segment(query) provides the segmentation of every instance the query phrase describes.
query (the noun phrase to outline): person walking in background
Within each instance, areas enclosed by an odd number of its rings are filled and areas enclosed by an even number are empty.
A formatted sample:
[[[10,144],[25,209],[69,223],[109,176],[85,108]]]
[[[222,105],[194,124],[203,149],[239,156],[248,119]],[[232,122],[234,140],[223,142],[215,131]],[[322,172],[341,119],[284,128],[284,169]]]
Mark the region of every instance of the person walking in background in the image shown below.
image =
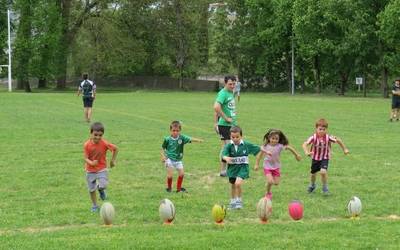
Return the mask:
[[[84,117],[85,121],[89,123],[91,120],[93,103],[96,96],[96,86],[93,81],[89,80],[88,78],[88,74],[84,72],[83,76],[83,80],[80,84],[78,88],[77,95],[78,97],[81,93],[83,98],[84,113]]]
[[[230,128],[237,124],[236,118],[236,114],[235,99],[233,93],[235,86],[236,80],[235,76],[225,76],[224,81],[224,88],[219,91],[214,104],[214,128],[219,135],[221,140],[220,163],[220,177],[227,177],[226,170],[226,161],[221,158],[221,152],[224,147],[230,140]]]
[[[392,101],[391,108],[392,106],[391,115],[389,121],[392,122],[395,118],[397,122],[398,120],[399,122],[399,118],[400,112],[399,114],[400,106],[400,79],[396,79],[392,89]]]
[[[241,83],[238,79],[237,79],[234,91],[234,95],[235,99],[237,96],[237,100],[239,103],[240,99]]]

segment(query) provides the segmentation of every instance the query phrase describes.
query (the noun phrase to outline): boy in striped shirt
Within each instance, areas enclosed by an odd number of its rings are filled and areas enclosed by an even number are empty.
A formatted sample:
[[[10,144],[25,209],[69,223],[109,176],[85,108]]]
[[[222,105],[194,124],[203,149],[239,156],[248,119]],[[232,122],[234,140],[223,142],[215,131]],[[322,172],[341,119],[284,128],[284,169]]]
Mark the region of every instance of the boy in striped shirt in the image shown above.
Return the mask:
[[[329,194],[327,183],[328,176],[327,173],[328,168],[329,160],[331,156],[331,143],[338,143],[346,156],[349,152],[349,151],[344,144],[340,139],[334,136],[327,134],[328,122],[324,119],[320,119],[315,123],[316,132],[305,141],[302,146],[305,154],[312,158],[311,171],[311,182],[308,188],[308,193],[311,193],[315,190],[316,186],[315,184],[317,172],[320,172],[323,186],[322,190],[325,195]],[[309,145],[312,147],[309,150]]]

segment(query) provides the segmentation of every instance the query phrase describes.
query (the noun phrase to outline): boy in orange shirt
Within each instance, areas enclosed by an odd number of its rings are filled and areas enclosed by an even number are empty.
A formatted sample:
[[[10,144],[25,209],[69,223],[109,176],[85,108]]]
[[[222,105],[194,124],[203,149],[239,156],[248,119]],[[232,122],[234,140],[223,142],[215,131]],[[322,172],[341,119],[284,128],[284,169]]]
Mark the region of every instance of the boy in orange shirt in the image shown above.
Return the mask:
[[[106,155],[108,149],[112,152],[112,158],[110,162],[110,166],[111,168],[115,166],[115,162],[118,151],[117,146],[108,142],[102,138],[104,132],[104,128],[103,124],[99,122],[96,122],[91,125],[90,132],[91,135],[89,140],[86,141],[84,145],[84,157],[85,163],[86,177],[88,189],[90,193],[90,197],[92,202],[92,206],[91,211],[96,213],[98,210],[96,194],[96,190],[98,190],[101,199],[104,200],[106,199],[106,195],[105,190],[108,184],[108,177]]]

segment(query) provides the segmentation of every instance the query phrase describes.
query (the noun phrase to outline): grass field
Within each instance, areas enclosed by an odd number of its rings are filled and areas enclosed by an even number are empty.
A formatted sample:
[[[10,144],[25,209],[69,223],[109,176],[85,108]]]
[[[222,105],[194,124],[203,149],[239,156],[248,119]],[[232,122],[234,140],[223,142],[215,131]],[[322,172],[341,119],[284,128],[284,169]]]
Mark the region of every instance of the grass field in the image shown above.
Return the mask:
[[[103,227],[98,214],[91,213],[83,168],[82,145],[89,135],[88,123],[83,122],[82,100],[71,93],[0,93],[0,249],[136,249],[140,248],[161,249],[220,249],[398,249],[400,245],[400,191],[399,144],[400,123],[388,123],[389,100],[376,98],[343,98],[305,95],[293,97],[281,94],[244,93],[238,106],[239,124],[243,127],[245,139],[261,145],[263,135],[268,128],[279,128],[284,131],[292,145],[301,153],[301,143],[313,133],[315,119],[325,117],[329,122],[329,132],[342,138],[350,151],[350,155],[344,156],[338,145],[334,145],[329,172],[330,196],[323,197],[320,184],[315,194],[307,194],[310,160],[305,157],[298,163],[288,151],[282,154],[282,180],[280,186],[273,188],[273,214],[269,224],[261,225],[257,218],[255,205],[264,193],[264,178],[261,171],[251,173],[251,177],[243,186],[244,210],[229,211],[223,227],[214,225],[211,216],[211,208],[216,203],[229,203],[229,186],[226,179],[217,176],[218,166],[219,139],[213,130],[212,107],[216,93],[151,92],[140,91],[127,93],[99,93],[94,106],[94,120],[106,124],[105,138],[120,147],[116,168],[110,170],[109,200],[115,207],[117,216],[113,227]],[[186,146],[184,160],[186,175],[183,185],[190,192],[183,194],[165,193],[165,171],[158,158],[163,137],[169,133],[169,122],[175,119],[183,121],[183,133],[205,139],[204,143],[194,143]],[[173,226],[163,226],[158,214],[159,201],[167,197],[175,203],[177,213]],[[363,203],[363,212],[360,220],[349,220],[346,208],[348,200],[354,195],[360,197]],[[305,208],[304,218],[299,222],[292,221],[287,212],[287,204],[294,199],[302,200]]]

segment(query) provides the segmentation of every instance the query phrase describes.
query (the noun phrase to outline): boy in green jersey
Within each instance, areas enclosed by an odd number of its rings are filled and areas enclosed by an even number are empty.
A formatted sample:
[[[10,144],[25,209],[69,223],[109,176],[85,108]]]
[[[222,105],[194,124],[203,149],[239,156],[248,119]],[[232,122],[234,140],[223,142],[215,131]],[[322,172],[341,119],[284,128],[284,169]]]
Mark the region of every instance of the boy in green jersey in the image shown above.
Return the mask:
[[[173,121],[170,125],[170,136],[165,137],[162,145],[161,154],[161,161],[165,164],[167,171],[167,186],[166,191],[170,193],[172,189],[173,171],[176,168],[179,174],[177,182],[177,188],[176,192],[184,192],[187,190],[181,186],[182,184],[184,176],[183,163],[182,164],[183,152],[184,144],[194,142],[202,142],[204,140],[180,134],[181,130],[181,125],[179,121]]]
[[[243,180],[249,178],[249,164],[248,155],[251,154],[256,155],[257,159],[261,157],[260,151],[260,147],[249,142],[242,140],[242,132],[241,128],[237,126],[233,126],[230,130],[231,141],[227,144],[225,146],[222,153],[222,158],[227,162],[228,166],[227,171],[227,175],[231,184],[231,194],[230,209],[241,209],[243,205],[241,197],[242,197],[242,191],[241,187]]]

